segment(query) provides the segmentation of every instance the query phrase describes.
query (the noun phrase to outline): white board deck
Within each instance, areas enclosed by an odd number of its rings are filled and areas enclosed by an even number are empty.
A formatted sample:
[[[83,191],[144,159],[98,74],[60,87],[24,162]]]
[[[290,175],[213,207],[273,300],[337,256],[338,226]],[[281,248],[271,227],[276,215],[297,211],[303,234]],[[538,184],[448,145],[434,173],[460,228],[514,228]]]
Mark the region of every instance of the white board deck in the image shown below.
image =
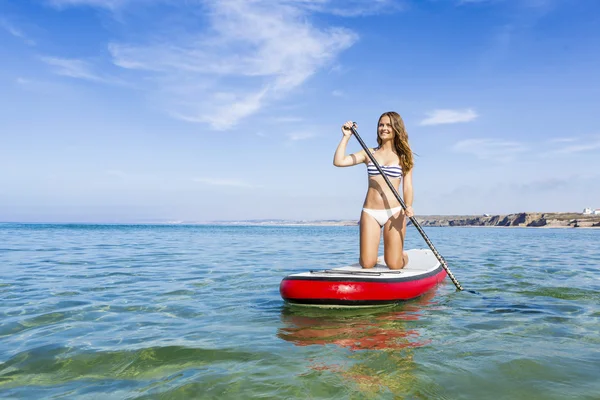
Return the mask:
[[[400,270],[391,270],[385,263],[383,256],[378,257],[378,262],[374,268],[368,269],[362,268],[359,263],[341,267],[324,270],[314,270],[297,274],[293,274],[294,277],[325,277],[334,278],[363,277],[374,280],[381,279],[388,279],[396,277],[409,277],[423,275],[435,270],[441,265],[431,250],[427,249],[411,249],[406,251],[408,255],[409,259],[408,265]]]

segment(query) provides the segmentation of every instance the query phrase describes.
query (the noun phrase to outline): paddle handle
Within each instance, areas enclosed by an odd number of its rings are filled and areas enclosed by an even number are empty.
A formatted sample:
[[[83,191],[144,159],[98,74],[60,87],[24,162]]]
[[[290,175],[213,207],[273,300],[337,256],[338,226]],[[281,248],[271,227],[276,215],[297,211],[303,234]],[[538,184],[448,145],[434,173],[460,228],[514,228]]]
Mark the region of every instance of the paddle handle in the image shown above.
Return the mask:
[[[411,216],[410,219],[414,226],[415,226],[446,272],[459,291],[464,290],[458,281],[451,272],[445,260],[442,256],[436,249],[414,216]],[[404,210],[406,210],[407,206],[399,194],[383,171],[378,163],[358,133],[354,124],[351,128],[352,132],[360,144],[387,184]]]

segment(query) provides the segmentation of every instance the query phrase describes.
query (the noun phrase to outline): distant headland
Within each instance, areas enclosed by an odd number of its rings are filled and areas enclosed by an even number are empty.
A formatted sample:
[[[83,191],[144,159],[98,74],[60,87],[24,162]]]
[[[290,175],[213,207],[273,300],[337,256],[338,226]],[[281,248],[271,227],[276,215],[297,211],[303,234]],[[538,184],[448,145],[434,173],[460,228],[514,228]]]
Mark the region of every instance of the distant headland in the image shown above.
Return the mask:
[[[584,227],[588,228],[593,227],[600,228],[600,215],[564,212],[562,213],[548,213],[525,212],[520,213],[501,215],[459,216],[416,216],[417,221],[423,226],[485,226],[508,227],[566,227],[577,228]]]
[[[468,226],[491,227],[503,227],[574,228],[600,228],[600,215],[569,212],[542,213],[538,212],[525,212],[516,214],[494,215],[437,215],[415,216],[420,226],[445,227],[464,227]],[[359,220],[284,220],[280,219],[266,220],[258,220],[232,221],[215,221],[211,223],[231,225],[243,224],[256,225],[295,225],[340,226],[355,226],[359,224]]]

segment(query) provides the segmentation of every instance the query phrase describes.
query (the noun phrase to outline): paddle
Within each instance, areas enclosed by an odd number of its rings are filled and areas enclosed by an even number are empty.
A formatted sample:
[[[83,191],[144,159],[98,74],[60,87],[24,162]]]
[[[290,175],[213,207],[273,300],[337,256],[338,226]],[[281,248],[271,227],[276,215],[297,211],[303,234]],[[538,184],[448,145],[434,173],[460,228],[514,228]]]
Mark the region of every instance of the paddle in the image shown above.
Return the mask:
[[[433,244],[424,231],[414,216],[410,216],[410,220],[417,229],[434,254],[439,261],[458,290],[463,291],[462,287],[450,270],[446,262],[439,252],[435,248]],[[363,141],[357,131],[354,124],[351,128],[352,132],[368,156],[388,185],[404,210],[406,210],[407,206],[394,187],[382,170],[380,166]]]

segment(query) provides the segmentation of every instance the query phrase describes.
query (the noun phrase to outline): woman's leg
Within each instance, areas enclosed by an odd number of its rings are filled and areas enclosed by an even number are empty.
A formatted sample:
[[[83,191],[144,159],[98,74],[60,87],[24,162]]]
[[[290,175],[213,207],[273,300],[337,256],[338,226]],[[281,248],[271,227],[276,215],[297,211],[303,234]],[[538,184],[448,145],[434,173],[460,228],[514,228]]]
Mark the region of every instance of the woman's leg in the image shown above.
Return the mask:
[[[384,226],[384,258],[387,265],[390,269],[401,269],[405,267],[408,262],[408,255],[403,251],[405,234],[406,232],[406,219],[403,213],[399,212],[389,219]]]
[[[361,214],[360,225],[360,256],[359,260],[360,264],[363,268],[373,268],[377,262],[379,245],[381,236],[381,227],[377,221],[370,215],[363,211]]]

